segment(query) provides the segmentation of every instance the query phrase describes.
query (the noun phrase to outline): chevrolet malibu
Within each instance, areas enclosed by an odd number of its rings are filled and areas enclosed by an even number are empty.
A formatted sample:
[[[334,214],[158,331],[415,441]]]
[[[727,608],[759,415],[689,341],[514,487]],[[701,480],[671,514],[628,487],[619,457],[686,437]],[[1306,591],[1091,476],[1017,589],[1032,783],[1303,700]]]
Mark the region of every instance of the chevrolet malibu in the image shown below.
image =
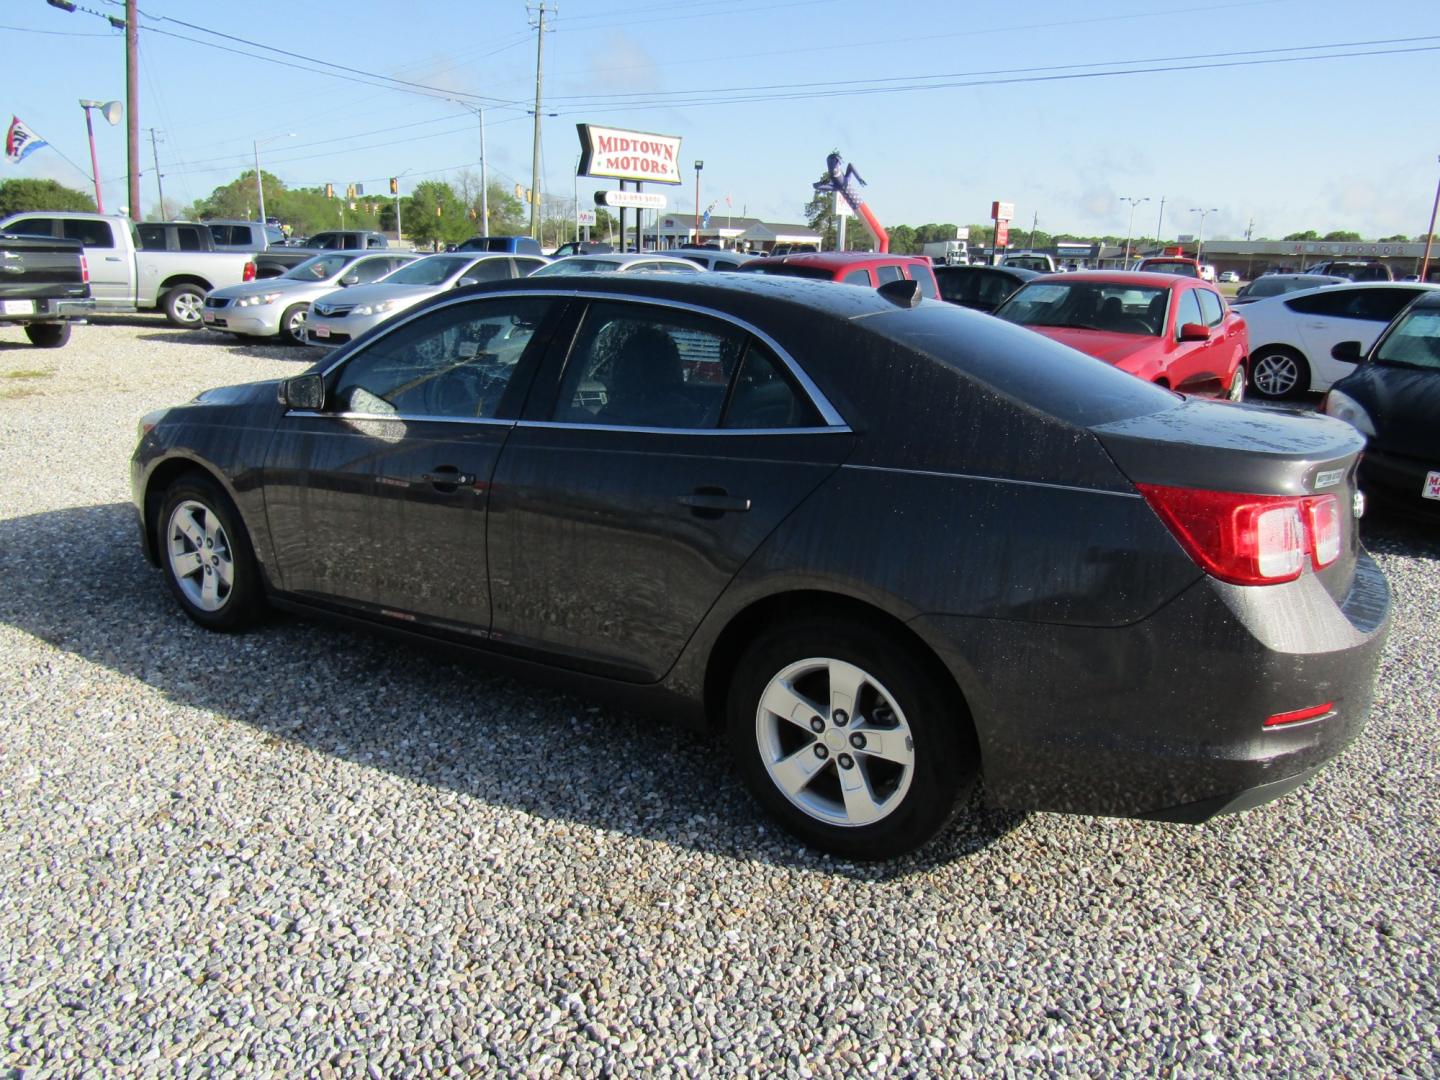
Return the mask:
[[[369,626],[691,722],[722,727],[754,796],[785,828],[812,845],[852,858],[892,858],[938,834],[982,776],[990,801],[1013,807],[1195,821],[1269,801],[1304,782],[1355,738],[1366,718],[1390,607],[1386,582],[1358,541],[1353,499],[1360,434],[1342,422],[1181,397],[1009,323],[922,297],[910,280],[864,290],[765,275],[529,277],[452,291],[425,301],[289,380],[221,388],[144,418],[131,472],[141,545],[190,619],[217,632],[253,627],[268,606]]]

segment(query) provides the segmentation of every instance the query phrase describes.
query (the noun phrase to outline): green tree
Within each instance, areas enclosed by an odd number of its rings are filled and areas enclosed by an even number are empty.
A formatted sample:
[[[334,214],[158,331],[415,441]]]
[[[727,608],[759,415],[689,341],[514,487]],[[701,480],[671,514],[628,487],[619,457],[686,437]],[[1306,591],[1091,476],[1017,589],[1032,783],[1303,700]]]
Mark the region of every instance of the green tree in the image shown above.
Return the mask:
[[[1335,230],[1326,233],[1321,239],[1325,241],[1348,242],[1359,242],[1363,239],[1358,232],[1347,230]]]
[[[475,225],[459,195],[448,182],[432,180],[419,183],[411,196],[403,201],[402,213],[406,236],[418,246],[442,246],[448,243],[457,243],[476,233]]]
[[[921,250],[916,238],[916,230],[910,226],[902,224],[893,227],[888,230],[890,241],[890,252],[897,254],[916,254]]]
[[[1379,243],[1405,243],[1409,242],[1409,237],[1405,234],[1395,234],[1380,238]]]
[[[93,199],[84,192],[66,187],[51,179],[38,179],[22,178],[0,182],[0,216],[32,211],[82,211],[95,212],[96,206]]]
[[[1314,241],[1320,239],[1318,232],[1312,229],[1301,232],[1291,233],[1282,238],[1285,241]]]

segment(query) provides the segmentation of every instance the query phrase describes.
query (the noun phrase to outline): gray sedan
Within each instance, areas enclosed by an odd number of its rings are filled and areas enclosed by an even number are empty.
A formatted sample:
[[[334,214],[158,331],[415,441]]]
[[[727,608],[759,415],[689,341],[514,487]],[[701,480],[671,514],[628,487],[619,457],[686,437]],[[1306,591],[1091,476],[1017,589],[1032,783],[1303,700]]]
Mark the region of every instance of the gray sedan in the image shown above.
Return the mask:
[[[305,331],[307,343],[331,347],[344,344],[394,315],[428,297],[450,288],[526,276],[547,264],[548,260],[538,256],[464,253],[460,254],[437,254],[416,260],[371,284],[328,293],[312,303]]]
[[[363,251],[318,254],[292,268],[281,276],[213,290],[206,295],[203,316],[204,327],[242,335],[264,337],[279,336],[291,343],[302,343],[304,327],[311,301],[338,288],[369,283],[416,259],[415,255],[402,253],[368,254]]]

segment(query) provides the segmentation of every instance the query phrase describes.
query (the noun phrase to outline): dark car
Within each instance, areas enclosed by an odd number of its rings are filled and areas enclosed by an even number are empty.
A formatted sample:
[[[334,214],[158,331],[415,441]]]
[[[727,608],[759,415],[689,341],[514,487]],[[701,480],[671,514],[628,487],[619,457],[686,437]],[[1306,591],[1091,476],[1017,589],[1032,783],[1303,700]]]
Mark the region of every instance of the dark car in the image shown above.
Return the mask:
[[[1361,489],[1381,506],[1414,516],[1440,519],[1440,293],[1425,293],[1402,311],[1362,358],[1360,341],[1341,342],[1333,350],[1334,359],[1359,363],[1355,370],[1332,386],[1321,405],[1322,411],[1352,424],[1368,439],[1359,474]]]
[[[1267,274],[1240,287],[1230,302],[1233,307],[1280,295],[1332,285],[1348,284],[1348,279],[1337,276],[1309,273],[1291,274]]]
[[[562,244],[549,254],[551,258],[561,258],[572,255],[593,254],[604,254],[611,253],[614,249],[610,243],[601,241],[573,241]]]
[[[143,547],[190,618],[219,631],[252,625],[266,604],[388,630],[428,646],[448,645],[700,725],[723,725],[751,790],[785,827],[812,844],[852,857],[888,857],[917,846],[946,826],[982,772],[992,801],[1009,806],[1195,821],[1269,800],[1302,783],[1353,739],[1366,718],[1390,607],[1386,582],[1360,545],[1350,507],[1361,436],[1336,420],[1182,398],[1009,323],[920,297],[910,280],[865,290],[754,274],[530,278],[452,291],[422,303],[293,379],[223,388],[144,419],[131,475]]]
[[[1017,267],[970,265],[935,265],[934,270],[942,299],[948,302],[988,313],[994,311],[1019,288],[1028,281],[1040,275],[1039,271]]]
[[[1386,264],[1376,261],[1367,261],[1333,260],[1315,264],[1308,268],[1309,273],[1340,277],[1353,282],[1381,281],[1394,281],[1393,271]]]

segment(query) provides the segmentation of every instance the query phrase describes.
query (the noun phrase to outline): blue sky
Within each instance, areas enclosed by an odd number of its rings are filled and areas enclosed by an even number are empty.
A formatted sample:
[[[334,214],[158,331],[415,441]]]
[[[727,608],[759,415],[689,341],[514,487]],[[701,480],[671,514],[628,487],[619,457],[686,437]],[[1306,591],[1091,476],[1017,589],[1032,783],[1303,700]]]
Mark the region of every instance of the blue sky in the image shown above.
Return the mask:
[[[1136,234],[1154,234],[1163,195],[1166,235],[1196,231],[1195,207],[1211,208],[1206,235],[1239,237],[1253,217],[1256,236],[1345,227],[1370,236],[1424,232],[1439,170],[1440,132],[1431,116],[1440,87],[1440,7],[1438,0],[1192,0],[879,2],[858,0],[562,0],[545,43],[543,122],[544,190],[563,195],[573,190],[578,120],[683,136],[682,160],[704,159],[702,203],[730,194],[735,212],[795,222],[829,150],[837,146],[867,179],[869,203],[883,223],[978,222],[998,197],[1016,205],[1016,226],[1123,234],[1130,212],[1119,196],[1150,196],[1135,214]],[[529,185],[536,40],[522,0],[193,3],[182,0],[141,0],[141,125],[158,128],[166,197],[188,203],[249,167],[253,139],[279,136],[262,147],[262,165],[291,185],[368,183],[409,171],[403,184],[479,166],[477,119],[443,94],[486,98],[487,156],[492,178]],[[18,166],[0,163],[0,177],[50,176],[80,188],[89,184],[81,97],[124,99],[123,36],[84,10],[70,15],[36,0],[5,0],[0,14],[8,50],[0,111],[18,116],[81,169],[43,149]],[[368,85],[213,48],[241,49],[310,69],[319,65],[213,36],[174,20],[426,88]],[[123,204],[124,128],[101,126],[97,138],[107,209]],[[145,208],[156,201],[149,138],[142,130]],[[666,190],[676,211],[694,207],[689,169],[685,186]],[[93,11],[120,14],[116,0],[86,0]],[[1097,77],[1114,68],[1186,68]],[[581,180],[582,205],[597,185]]]

